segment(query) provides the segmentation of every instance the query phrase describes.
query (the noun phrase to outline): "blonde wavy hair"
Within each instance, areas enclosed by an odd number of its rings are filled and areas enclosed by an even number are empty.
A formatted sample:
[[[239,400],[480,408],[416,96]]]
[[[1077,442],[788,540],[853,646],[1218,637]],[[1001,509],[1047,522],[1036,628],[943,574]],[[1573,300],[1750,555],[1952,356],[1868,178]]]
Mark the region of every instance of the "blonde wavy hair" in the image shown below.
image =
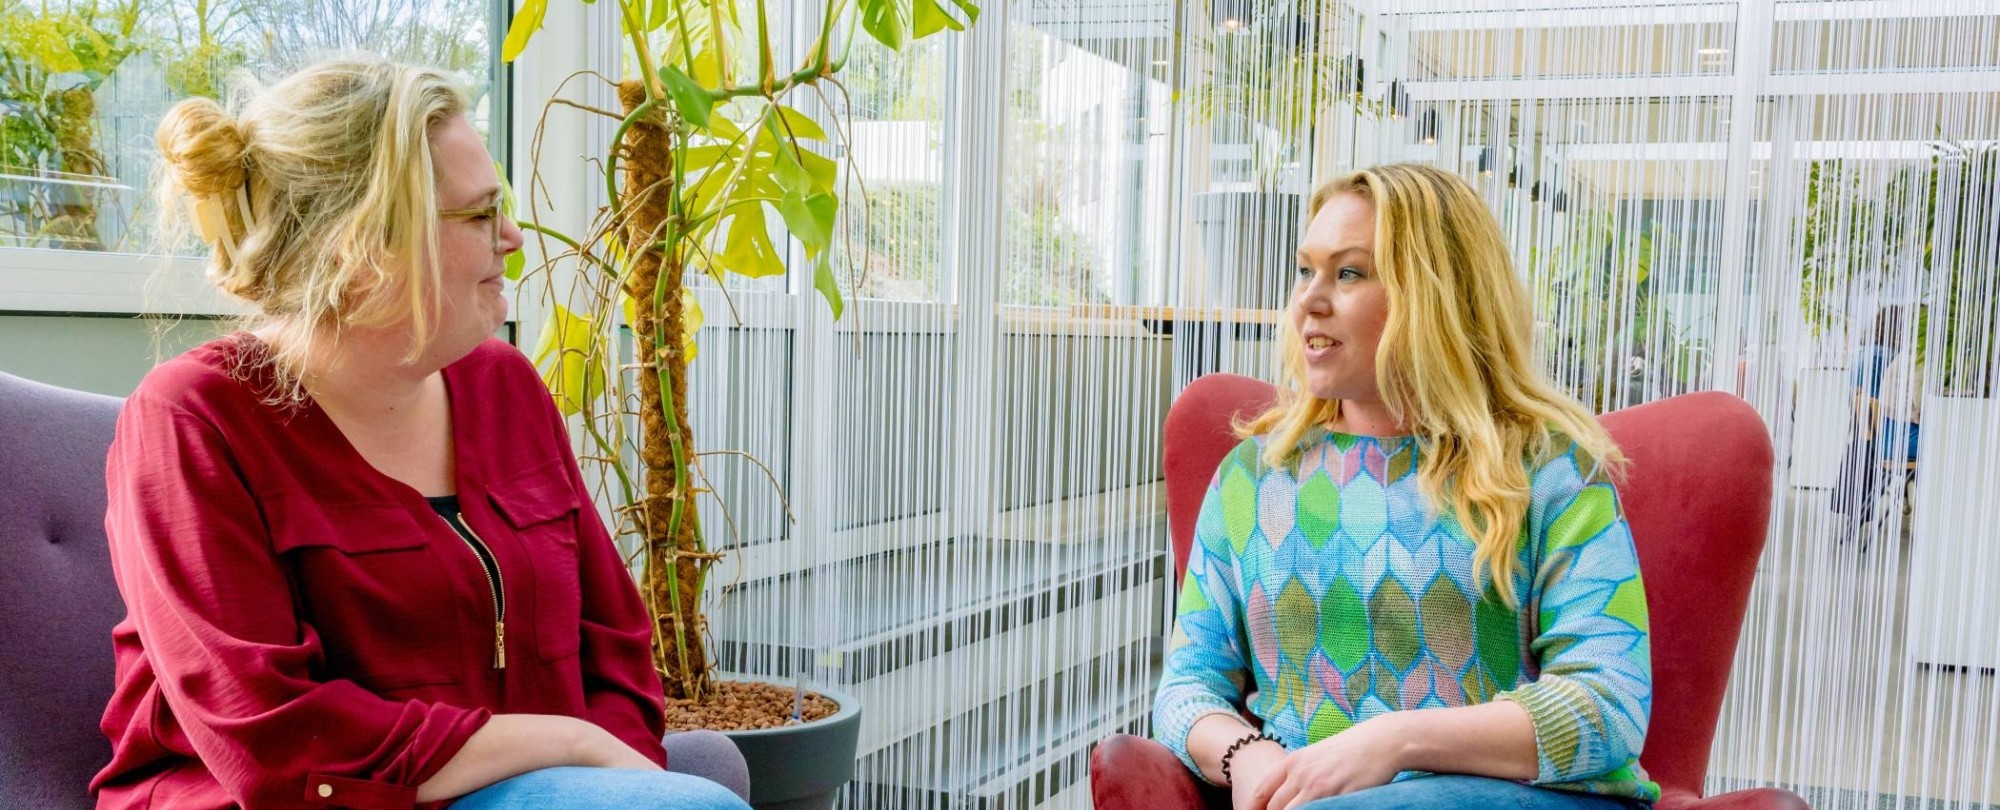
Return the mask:
[[[162,253],[185,246],[192,231],[211,247],[206,273],[210,283],[256,308],[239,328],[269,332],[271,352],[259,360],[274,365],[278,400],[303,399],[302,366],[319,337],[349,327],[381,327],[408,320],[414,332],[409,358],[414,359],[434,336],[438,314],[437,203],[429,137],[432,126],[469,108],[466,85],[445,72],[364,55],[346,55],[317,62],[265,88],[245,73],[235,77],[228,110],[210,98],[190,98],[170,108],[155,132],[161,156],[153,181]]]
[[[1375,273],[1386,289],[1388,316],[1375,359],[1378,385],[1385,403],[1419,442],[1419,488],[1432,504],[1448,506],[1475,540],[1475,569],[1484,573],[1506,605],[1519,607],[1513,583],[1519,567],[1517,546],[1530,503],[1529,464],[1568,449],[1559,434],[1580,448],[1586,476],[1621,473],[1624,456],[1585,407],[1550,384],[1534,362],[1532,309],[1525,285],[1515,272],[1499,226],[1476,192],[1458,176],[1426,164],[1394,164],[1358,171],[1320,186],[1310,198],[1314,215],[1336,194],[1356,194],[1375,205]],[[1284,393],[1275,407],[1238,426],[1242,435],[1267,435],[1263,460],[1275,468],[1294,464],[1307,431],[1336,421],[1341,402],[1316,398],[1306,390],[1303,345],[1289,316],[1280,320],[1277,341]]]

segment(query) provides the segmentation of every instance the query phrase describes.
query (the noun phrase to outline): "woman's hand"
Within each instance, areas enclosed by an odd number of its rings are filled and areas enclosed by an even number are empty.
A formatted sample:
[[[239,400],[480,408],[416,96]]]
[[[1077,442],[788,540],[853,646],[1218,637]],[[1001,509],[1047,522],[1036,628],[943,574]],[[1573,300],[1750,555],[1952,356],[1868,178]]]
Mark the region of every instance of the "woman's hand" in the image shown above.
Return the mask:
[[[1237,794],[1236,810],[1287,810],[1317,799],[1349,793],[1386,784],[1404,769],[1403,758],[1408,735],[1401,729],[1401,713],[1394,712],[1378,716],[1305,748],[1291,753],[1264,773],[1247,803]]]
[[[586,722],[578,740],[574,756],[577,764],[588,767],[658,771],[662,769],[659,765],[602,728]]]
[[[660,770],[659,766],[599,726],[582,719],[558,715],[496,714],[467,740],[464,746],[433,776],[418,787],[418,802],[428,802],[455,798],[503,780],[538,769],[565,766]]]
[[[1231,759],[1231,796],[1233,810],[1261,810],[1262,806],[1253,804],[1253,799],[1266,776],[1288,757],[1289,752],[1275,740],[1263,739],[1245,746],[1237,751]]]

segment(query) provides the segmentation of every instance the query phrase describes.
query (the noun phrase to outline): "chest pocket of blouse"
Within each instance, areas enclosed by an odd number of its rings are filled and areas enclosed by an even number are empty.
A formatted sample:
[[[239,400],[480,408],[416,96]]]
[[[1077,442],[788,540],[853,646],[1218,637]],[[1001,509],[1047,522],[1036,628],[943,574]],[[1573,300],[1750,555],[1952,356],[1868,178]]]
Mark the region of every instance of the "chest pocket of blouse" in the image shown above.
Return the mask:
[[[352,680],[375,692],[460,681],[462,635],[450,580],[428,533],[405,509],[387,505],[322,504],[309,497],[276,497],[265,506],[275,550],[292,570],[302,620],[318,633],[330,678]]]
[[[520,537],[521,547],[533,564],[527,589],[514,589],[514,593],[524,596],[523,611],[517,615],[510,608],[509,629],[533,627],[537,647],[544,661],[555,661],[577,654],[580,648],[581,590],[577,552],[577,515],[582,500],[571,486],[565,464],[559,459],[497,482],[489,488],[489,497],[496,509]]]

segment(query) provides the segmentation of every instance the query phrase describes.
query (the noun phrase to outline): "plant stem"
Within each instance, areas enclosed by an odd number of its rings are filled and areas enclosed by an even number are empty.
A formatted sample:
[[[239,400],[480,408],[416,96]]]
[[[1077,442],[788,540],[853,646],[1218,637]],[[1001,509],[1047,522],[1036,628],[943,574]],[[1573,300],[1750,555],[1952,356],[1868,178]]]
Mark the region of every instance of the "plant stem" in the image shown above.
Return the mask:
[[[649,99],[656,100],[664,97],[665,93],[657,73],[657,67],[651,55],[646,30],[643,23],[644,17],[634,7],[639,0],[620,0],[620,10],[625,22],[626,31],[633,44],[638,69]]]
[[[759,81],[766,95],[770,96],[774,78],[773,59],[766,0],[757,0],[759,47]]]
[[[581,255],[587,255],[578,241],[555,229],[540,225],[532,221],[516,220],[516,226],[525,231],[531,231],[551,237],[563,243]]]
[[[684,61],[688,75],[692,76],[694,72],[695,53],[693,49],[691,32],[687,25],[685,10],[676,3],[674,17],[679,28]]]
[[[797,87],[814,83],[821,77],[821,62],[816,58],[806,66],[767,86],[760,84],[735,86],[709,91],[709,95],[719,101],[739,97],[759,96],[774,99]]]
[[[708,4],[711,20],[710,36],[713,44],[712,54],[715,64],[717,81],[726,84],[730,81],[727,56],[727,41],[719,3],[709,0]]]
[[[662,99],[656,97],[649,97],[621,121],[612,138],[614,148],[608,151],[605,160],[604,173],[606,185],[606,197],[613,215],[619,214],[622,209],[622,201],[618,191],[616,173],[619,151],[615,146],[624,143],[628,132],[635,123],[651,113]]]

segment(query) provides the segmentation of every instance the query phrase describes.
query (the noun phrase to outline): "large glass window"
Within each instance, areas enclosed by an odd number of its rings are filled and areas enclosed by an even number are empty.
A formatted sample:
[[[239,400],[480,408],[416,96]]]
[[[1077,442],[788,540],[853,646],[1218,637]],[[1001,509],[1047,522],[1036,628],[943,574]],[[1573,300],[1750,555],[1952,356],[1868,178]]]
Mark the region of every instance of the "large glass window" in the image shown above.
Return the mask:
[[[149,249],[147,186],[156,155],[152,134],[161,115],[177,100],[197,95],[221,98],[237,68],[270,76],[335,51],[359,49],[463,72],[474,88],[473,124],[494,138],[496,69],[493,44],[499,6],[490,0],[46,0],[33,2],[0,1],[0,247],[137,252]]]
[[[915,42],[903,54],[893,52],[864,37],[854,44],[854,56],[842,77],[847,92],[830,95],[835,114],[844,114],[854,159],[845,178],[843,216],[859,250],[836,250],[833,259],[844,291],[859,297],[901,301],[939,301],[942,288],[942,185],[945,130],[944,84],[952,43],[936,37]]]
[[[1058,307],[1154,302],[1159,295],[1159,252],[1167,215],[1164,117],[1172,96],[1164,80],[1168,63],[1166,12],[1149,4],[1120,9],[1128,18],[1100,18],[1093,11],[1036,7],[1018,13],[1009,31],[1007,106],[1009,184],[1002,197],[1006,266],[1002,294],[1005,304]]]

